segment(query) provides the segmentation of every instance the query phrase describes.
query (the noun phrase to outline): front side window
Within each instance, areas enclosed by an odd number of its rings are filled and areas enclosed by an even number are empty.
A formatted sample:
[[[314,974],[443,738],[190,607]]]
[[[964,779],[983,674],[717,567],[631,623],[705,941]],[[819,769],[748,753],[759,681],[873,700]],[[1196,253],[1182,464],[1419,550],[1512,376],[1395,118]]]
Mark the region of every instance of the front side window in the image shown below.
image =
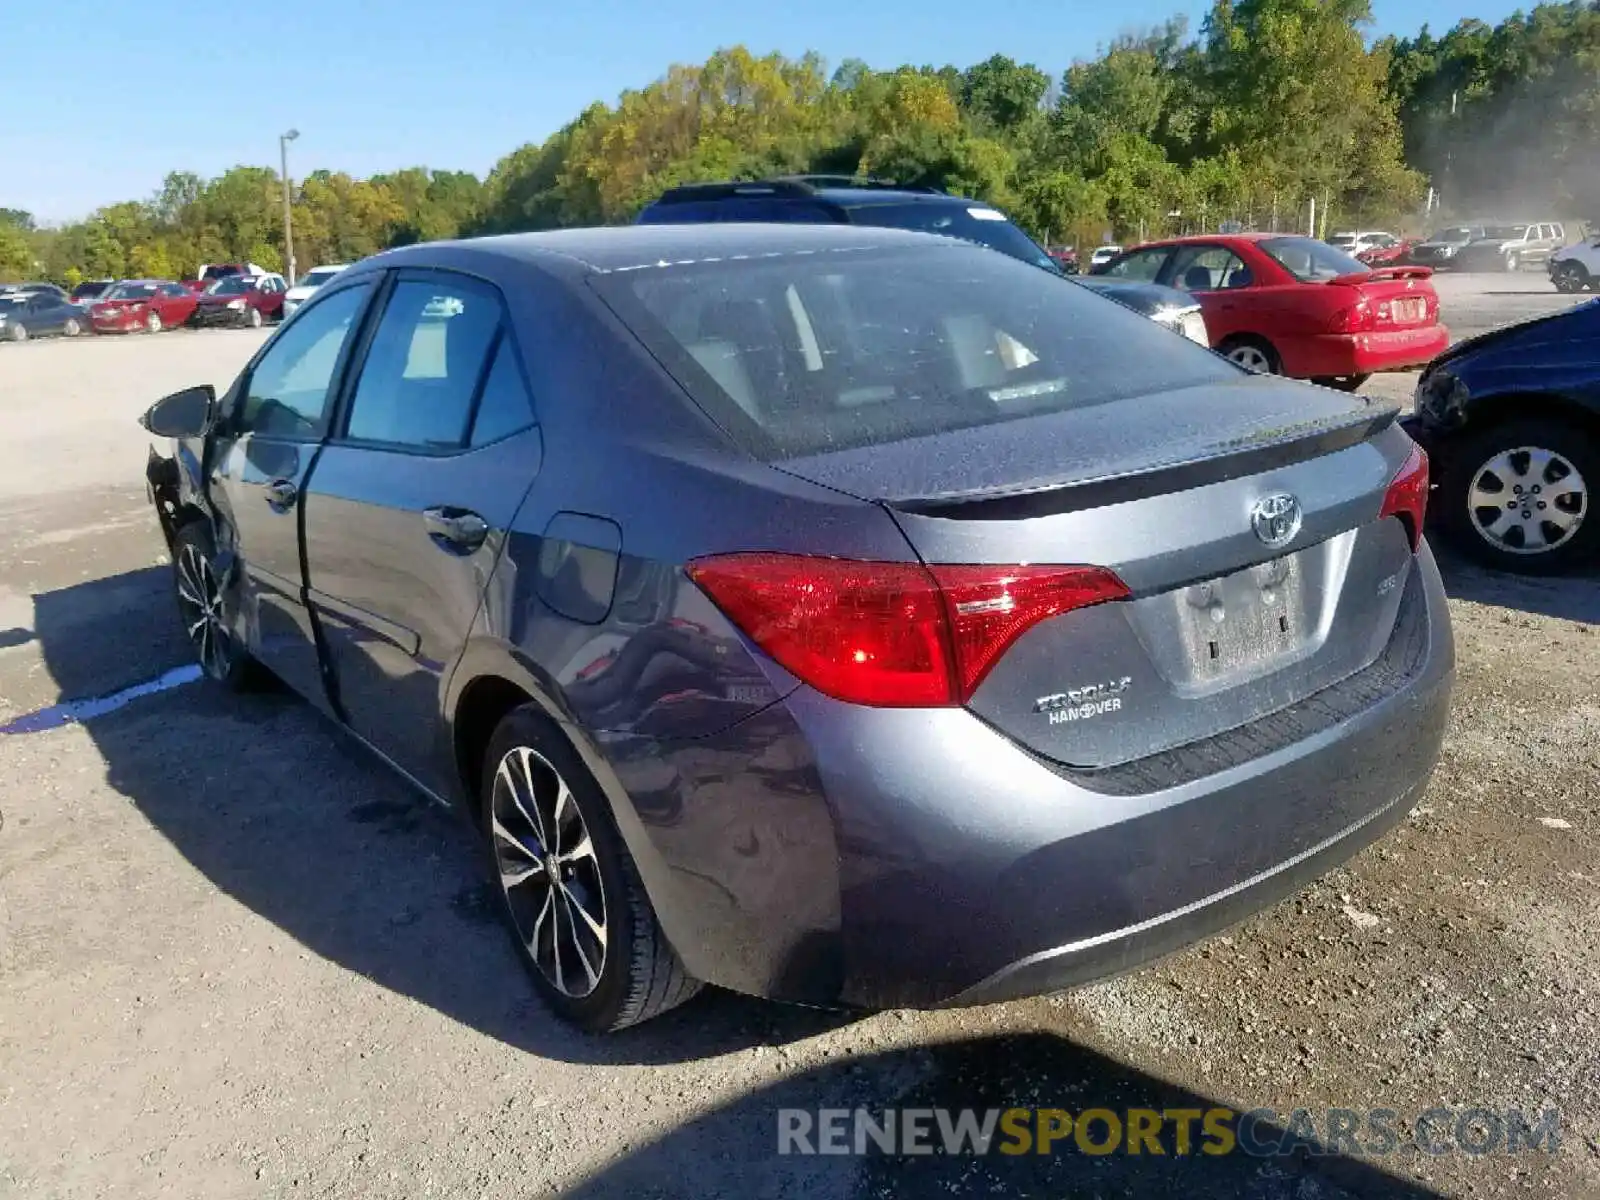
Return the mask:
[[[502,320],[501,301],[493,290],[466,280],[442,282],[403,280],[394,288],[373,339],[353,397],[347,429],[348,438],[420,449],[455,449],[465,444],[472,406]]]
[[[250,376],[237,423],[240,431],[307,441],[319,436],[327,416],[331,386],[342,350],[369,294],[370,285],[360,284],[327,296],[297,315],[296,320],[285,326],[256,364]]]
[[[606,276],[595,285],[693,398],[743,449],[768,460],[880,444],[1236,378],[1236,370],[1200,346],[1174,338],[1160,325],[1112,301],[1010,258],[953,244],[880,250],[852,249],[741,262],[680,264]]]
[[[1145,282],[1154,282],[1161,272],[1171,252],[1167,246],[1130,252],[1113,262],[1099,273],[1107,276]]]

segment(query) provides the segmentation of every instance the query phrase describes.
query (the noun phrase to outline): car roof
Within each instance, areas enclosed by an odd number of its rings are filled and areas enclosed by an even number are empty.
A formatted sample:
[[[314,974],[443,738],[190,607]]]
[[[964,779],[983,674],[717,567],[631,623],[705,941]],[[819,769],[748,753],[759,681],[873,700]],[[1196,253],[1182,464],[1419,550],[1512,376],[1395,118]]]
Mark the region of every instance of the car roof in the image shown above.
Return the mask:
[[[398,267],[409,263],[447,265],[453,260],[466,267],[485,258],[534,263],[559,271],[600,274],[709,261],[802,253],[920,247],[928,249],[984,249],[957,239],[897,229],[826,223],[814,224],[733,222],[715,223],[657,224],[582,228],[417,244],[381,253],[359,263],[359,269]]]

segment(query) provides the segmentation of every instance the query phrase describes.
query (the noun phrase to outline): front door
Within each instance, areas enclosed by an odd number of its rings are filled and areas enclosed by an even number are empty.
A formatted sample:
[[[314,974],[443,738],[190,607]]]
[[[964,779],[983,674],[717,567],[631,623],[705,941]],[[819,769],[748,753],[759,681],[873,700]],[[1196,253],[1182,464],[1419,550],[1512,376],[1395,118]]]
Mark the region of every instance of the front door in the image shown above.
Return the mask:
[[[1254,282],[1250,270],[1233,251],[1220,244],[1193,243],[1180,246],[1164,271],[1164,283],[1191,294],[1201,304],[1211,343],[1216,345],[1231,334],[1242,331],[1259,332],[1260,321],[1256,320]]]
[[[445,272],[402,271],[396,276],[338,428],[315,465],[304,502],[309,598],[325,635],[340,706],[355,731],[435,794],[448,798],[454,790],[452,757],[442,738],[442,693],[449,671],[460,657],[505,534],[539,467],[540,444],[525,379],[498,291],[481,281]]]
[[[325,708],[327,702],[313,630],[305,601],[300,546],[300,493],[327,426],[333,392],[361,316],[373,290],[370,282],[360,282],[320,297],[316,309],[272,340],[239,383],[213,440],[208,490],[221,518],[218,531],[220,565],[237,590],[236,635],[244,640],[253,655],[292,687]]]

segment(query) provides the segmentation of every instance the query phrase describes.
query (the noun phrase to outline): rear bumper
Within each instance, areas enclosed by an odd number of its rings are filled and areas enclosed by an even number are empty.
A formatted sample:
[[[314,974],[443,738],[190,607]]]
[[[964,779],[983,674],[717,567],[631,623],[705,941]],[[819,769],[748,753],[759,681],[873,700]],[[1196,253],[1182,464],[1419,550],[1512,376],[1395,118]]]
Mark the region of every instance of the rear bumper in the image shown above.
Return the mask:
[[[1425,328],[1388,332],[1314,336],[1281,348],[1287,373],[1304,378],[1353,376],[1416,368],[1425,365],[1450,346],[1447,326],[1437,324]]]
[[[882,1007],[980,1004],[1054,991],[1123,972],[1257,912],[1358,851],[1404,818],[1433,771],[1448,717],[1455,658],[1445,598],[1431,555],[1424,548],[1409,578],[1396,635],[1378,663],[1348,680],[1249,727],[1120,768],[1088,773],[1043,762],[966,711],[867,709],[840,704],[805,688],[716,738],[629,755],[631,764],[610,756],[648,844],[638,851],[666,868],[652,892],[665,930],[692,972],[712,983],[781,998]]]

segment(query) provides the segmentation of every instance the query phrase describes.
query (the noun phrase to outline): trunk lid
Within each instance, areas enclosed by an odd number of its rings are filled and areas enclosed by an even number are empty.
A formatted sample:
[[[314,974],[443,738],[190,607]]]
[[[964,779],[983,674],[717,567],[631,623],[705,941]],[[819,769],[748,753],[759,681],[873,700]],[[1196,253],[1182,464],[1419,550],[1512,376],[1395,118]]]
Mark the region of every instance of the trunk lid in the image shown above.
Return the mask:
[[[929,564],[1082,564],[1111,568],[1128,587],[1131,597],[1063,613],[1028,628],[994,665],[967,703],[974,713],[1038,754],[1086,769],[1115,766],[1245,725],[1346,678],[1375,661],[1390,638],[1412,563],[1412,546],[1401,520],[1379,518],[1390,485],[1412,448],[1387,408],[1375,409],[1336,393],[1278,380],[1246,378],[1234,384],[1197,388],[783,463],[790,473],[884,504],[921,558]],[[1261,509],[1291,496],[1298,527],[1281,541],[1264,535],[1283,533]]]
[[[1439,307],[1437,294],[1430,282],[1431,267],[1378,267],[1336,278],[1325,286],[1349,290],[1353,294],[1341,311],[1347,331],[1389,331],[1427,327],[1438,323]]]

